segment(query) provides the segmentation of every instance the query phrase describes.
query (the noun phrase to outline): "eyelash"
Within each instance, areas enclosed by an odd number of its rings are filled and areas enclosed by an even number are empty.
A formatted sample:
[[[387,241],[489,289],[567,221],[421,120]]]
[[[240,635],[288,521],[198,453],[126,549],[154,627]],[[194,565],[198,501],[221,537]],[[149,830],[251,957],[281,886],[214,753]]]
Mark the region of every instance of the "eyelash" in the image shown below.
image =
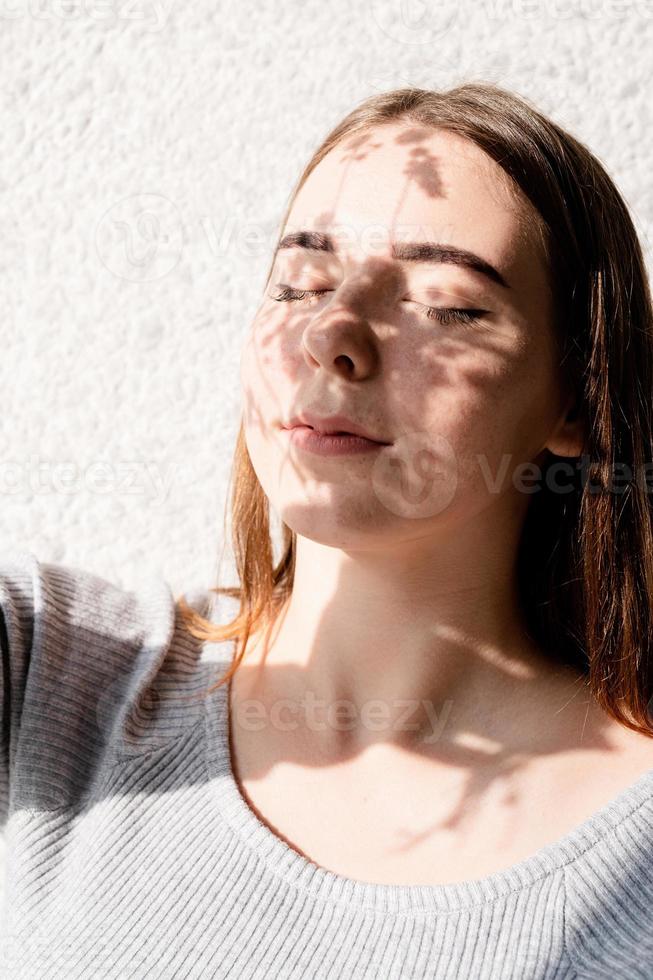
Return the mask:
[[[417,304],[428,318],[436,320],[444,325],[448,325],[453,321],[465,326],[477,322],[486,311],[477,309],[442,308],[432,307],[422,304]],[[276,302],[289,302],[300,301],[305,298],[322,295],[330,291],[325,289],[321,290],[297,290],[285,285],[281,288],[281,295],[272,297]]]

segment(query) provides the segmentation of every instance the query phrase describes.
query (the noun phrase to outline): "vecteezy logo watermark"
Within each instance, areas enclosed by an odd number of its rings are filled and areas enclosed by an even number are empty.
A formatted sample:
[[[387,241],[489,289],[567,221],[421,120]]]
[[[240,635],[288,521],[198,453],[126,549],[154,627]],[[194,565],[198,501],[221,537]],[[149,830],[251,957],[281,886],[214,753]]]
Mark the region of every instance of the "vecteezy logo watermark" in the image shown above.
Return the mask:
[[[168,16],[170,7],[166,10],[161,0],[0,0],[0,20],[15,20],[26,16],[35,20],[77,20],[85,17],[104,24],[120,22],[135,22],[143,25],[149,32],[155,32],[163,29]]]
[[[339,731],[352,731],[360,728],[381,733],[414,732],[422,743],[432,744],[439,739],[450,714],[453,703],[451,699],[445,701],[441,710],[437,711],[432,701],[425,699],[394,699],[389,702],[382,699],[370,699],[359,705],[348,699],[343,698],[332,701],[316,697],[313,691],[308,690],[299,698],[276,698],[269,706],[261,700],[250,698],[236,705],[234,721],[246,730],[260,732],[269,726],[280,731],[296,731],[300,725],[309,730],[323,732],[328,728]]]
[[[98,256],[107,269],[120,278],[136,282],[152,281],[167,275],[178,263],[183,248],[183,228],[179,208],[171,201],[161,194],[139,194],[122,199],[106,211],[97,226],[95,241]]]
[[[427,44],[443,37],[458,24],[465,3],[444,2],[440,0],[369,0],[372,17],[381,30],[393,40],[406,45],[418,45]],[[483,5],[484,14],[491,20],[520,20],[529,21],[545,18],[549,20],[594,20],[609,19],[622,20],[635,16],[651,19],[653,15],[653,6],[649,0],[487,0]],[[470,3],[468,13],[472,12]]]
[[[450,443],[444,436],[422,432],[418,432],[401,436],[392,446],[377,456],[372,469],[372,485],[376,496],[388,510],[400,516],[416,519],[430,517],[442,512],[452,502],[458,483],[458,472],[456,455]]]
[[[501,494],[511,485],[517,492],[532,495],[543,491],[562,496],[582,492],[590,496],[609,495],[622,496],[637,487],[645,493],[653,493],[653,460],[635,466],[617,461],[607,464],[592,460],[587,453],[575,458],[555,460],[544,468],[531,461],[519,461],[511,468],[512,454],[503,454],[499,460],[491,460],[483,453],[462,459],[462,469],[451,443],[443,436],[434,433],[418,432],[401,435],[395,443],[377,456],[372,467],[372,485],[376,496],[389,511],[403,517],[419,519],[442,513],[450,504],[460,483],[463,468],[466,480],[477,466],[489,494]]]
[[[383,0],[371,0],[371,14],[378,27],[392,40],[408,45],[423,45],[444,37],[456,24],[458,19],[460,4],[435,0]]]
[[[534,494],[545,488],[552,493],[566,495],[578,488],[590,495],[625,494],[635,485],[647,493],[653,491],[653,460],[632,467],[629,463],[617,461],[601,464],[585,453],[576,458],[557,460],[544,468],[533,462],[519,462],[511,472],[508,468],[512,454],[503,454],[496,476],[493,476],[487,458],[484,454],[477,454],[476,458],[481,469],[488,491],[495,493],[501,492],[509,477],[516,490],[528,494]]]
[[[168,497],[173,480],[172,467],[165,474],[159,463],[152,461],[122,461],[114,463],[104,460],[96,460],[83,467],[75,461],[58,461],[44,460],[32,453],[28,462],[9,460],[0,460],[0,495],[35,494],[39,495],[56,494],[74,495],[83,492],[102,495],[149,495],[156,504],[163,503]]]
[[[653,17],[653,6],[649,0],[485,0],[484,11],[487,17],[494,20],[510,18],[514,20],[532,20],[544,17],[550,20],[593,20],[610,19],[621,20],[636,16],[649,18]]]

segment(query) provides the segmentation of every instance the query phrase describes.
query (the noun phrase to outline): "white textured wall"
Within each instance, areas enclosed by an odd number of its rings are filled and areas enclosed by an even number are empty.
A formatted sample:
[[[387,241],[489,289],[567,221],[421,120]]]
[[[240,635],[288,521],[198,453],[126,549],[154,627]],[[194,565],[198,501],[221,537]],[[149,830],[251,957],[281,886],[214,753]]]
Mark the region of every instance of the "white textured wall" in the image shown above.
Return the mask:
[[[147,574],[162,574],[176,592],[211,582],[217,565],[228,475],[239,410],[237,371],[242,337],[258,304],[274,235],[293,182],[321,136],[365,95],[399,86],[442,87],[467,79],[496,81],[524,94],[590,145],[612,173],[631,207],[649,258],[653,207],[652,75],[653,0],[396,2],[392,0],[292,2],[129,0],[0,0],[0,549],[28,547],[43,559],[80,565],[132,588]]]
[[[215,571],[239,404],[237,369],[242,339],[259,299],[273,238],[293,182],[317,142],[340,117],[368,94],[402,85],[445,86],[468,79],[497,81],[527,95],[591,146],[612,173],[630,204],[647,249],[653,223],[650,54],[653,31],[653,0],[438,2],[276,2],[180,0],[0,0],[0,324],[2,357],[0,361],[0,548],[31,547],[41,558],[81,565],[132,588],[146,574],[162,574],[176,591],[207,583]]]

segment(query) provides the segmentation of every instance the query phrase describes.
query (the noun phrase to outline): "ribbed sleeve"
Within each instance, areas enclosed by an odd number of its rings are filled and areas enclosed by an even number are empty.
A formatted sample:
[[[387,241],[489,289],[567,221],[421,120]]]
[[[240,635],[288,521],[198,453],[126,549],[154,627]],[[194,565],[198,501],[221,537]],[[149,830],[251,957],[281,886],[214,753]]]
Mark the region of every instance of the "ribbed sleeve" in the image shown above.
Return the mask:
[[[653,976],[653,797],[649,795],[642,799],[633,799],[631,808],[614,827],[605,830],[604,835],[566,869],[567,910],[566,921],[566,941],[579,977],[595,980],[625,977],[641,980],[650,980]]]
[[[1,669],[0,726],[2,733],[2,741],[0,749],[0,827],[5,825],[9,809],[9,773],[15,769],[15,753],[31,652],[34,623],[34,581],[37,576],[37,563],[34,557],[27,553],[22,553],[3,562],[0,577],[0,643]]]
[[[171,595],[163,582],[149,582],[140,593],[127,592],[94,574],[69,567],[40,562],[31,553],[20,553],[0,566],[0,591],[7,643],[3,645],[3,784],[5,800],[11,795],[13,809],[43,811],[81,804],[98,773],[120,755],[149,748],[147,725],[153,679],[159,674],[172,631]]]
[[[612,976],[613,980],[653,979],[653,814],[653,770],[567,835],[506,870],[474,880],[435,886],[394,886],[350,879],[318,866],[292,848],[255,814],[242,796],[231,765],[227,685],[208,693],[231,659],[232,643],[202,644],[185,633],[168,586],[154,578],[132,593],[81,569],[41,562],[31,553],[19,553],[0,561],[2,665],[2,801],[6,858],[5,902],[0,939],[0,976],[9,980],[190,980],[194,978],[317,980],[569,980]],[[236,601],[201,590],[185,598],[217,622],[230,620]]]

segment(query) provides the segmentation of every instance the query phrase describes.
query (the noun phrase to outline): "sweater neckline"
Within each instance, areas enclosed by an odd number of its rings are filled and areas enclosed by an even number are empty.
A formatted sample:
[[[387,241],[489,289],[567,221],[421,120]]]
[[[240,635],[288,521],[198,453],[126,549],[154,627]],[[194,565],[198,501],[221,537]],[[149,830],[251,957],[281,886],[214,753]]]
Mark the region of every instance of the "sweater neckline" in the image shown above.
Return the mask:
[[[206,698],[207,760],[211,787],[216,807],[242,846],[253,852],[269,871],[315,899],[381,912],[415,913],[467,909],[494,901],[554,873],[583,854],[627,818],[653,794],[653,768],[645,772],[609,801],[564,835],[511,866],[478,878],[433,885],[400,885],[379,883],[350,878],[320,866],[291,847],[257,816],[241,793],[232,765],[229,709],[231,685],[231,679]],[[214,652],[212,658],[222,674],[232,664],[236,641],[228,640],[217,643],[205,643]]]

